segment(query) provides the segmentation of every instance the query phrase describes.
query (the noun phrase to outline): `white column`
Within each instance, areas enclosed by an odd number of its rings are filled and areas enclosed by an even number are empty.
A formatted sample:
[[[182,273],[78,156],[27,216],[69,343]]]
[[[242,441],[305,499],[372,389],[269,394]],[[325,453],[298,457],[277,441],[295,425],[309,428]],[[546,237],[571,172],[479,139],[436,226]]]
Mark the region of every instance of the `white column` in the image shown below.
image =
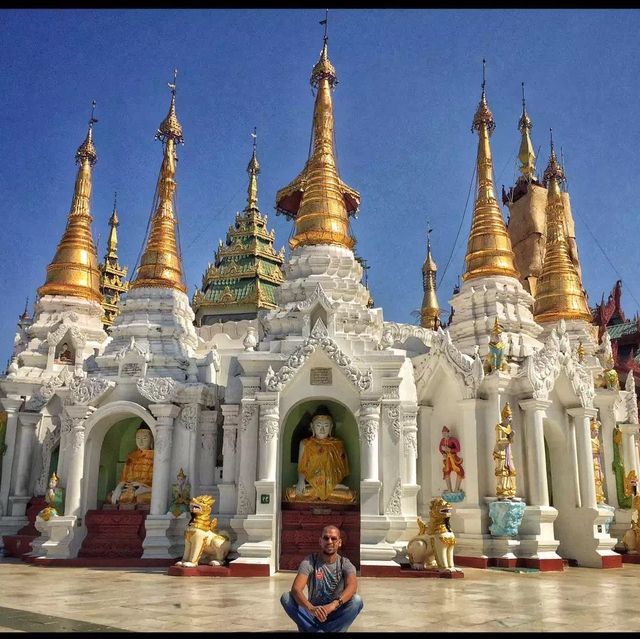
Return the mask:
[[[237,448],[237,430],[239,418],[239,405],[222,405],[221,408],[224,416],[223,429],[223,468],[222,481],[225,483],[234,483],[235,479]]]
[[[520,408],[525,412],[524,427],[524,448],[526,459],[526,492],[528,505],[549,506],[547,473],[544,444],[544,431],[543,421],[546,415],[546,409],[551,405],[551,401],[531,398],[519,402]]]
[[[362,401],[358,419],[359,435],[361,447],[361,480],[379,481],[379,463],[378,456],[379,454],[378,435],[380,419],[380,403],[375,401]]]
[[[169,491],[173,440],[174,422],[180,411],[180,407],[173,404],[149,404],[149,410],[157,420],[154,444],[154,461],[150,515],[163,515],[167,512]]]
[[[65,491],[65,516],[80,516],[82,491],[82,481],[84,474],[85,421],[88,416],[95,411],[95,407],[79,406],[65,406],[63,410],[63,427],[66,431],[68,444],[66,453],[67,457],[66,476],[64,485]]]
[[[36,441],[36,429],[41,420],[42,416],[40,413],[31,413],[21,412],[18,414],[19,424],[19,446],[16,473],[15,496],[31,496],[29,481],[33,464],[33,452]]]
[[[581,504],[582,508],[597,508],[593,462],[590,432],[590,421],[592,417],[597,415],[597,409],[583,407],[566,410],[572,416],[574,421],[578,464],[578,471],[580,484],[579,488]]]
[[[196,433],[199,416],[199,407],[195,402],[178,406],[180,412],[173,429],[171,464],[171,479],[170,484],[175,482],[180,469],[183,469],[194,489],[196,484],[195,470],[196,466]],[[154,462],[154,475],[155,473],[155,460]]]
[[[2,460],[2,475],[0,481],[0,514],[8,515],[9,494],[12,487],[13,469],[17,456],[16,446],[17,434],[18,412],[23,403],[22,398],[10,396],[5,398],[1,398],[0,402],[7,414],[7,423],[5,435],[5,440],[6,450]]]
[[[258,393],[257,398],[259,401],[259,451],[258,480],[265,481],[275,482],[276,478],[276,464],[279,434],[279,407],[277,401],[277,396],[274,398],[271,393]]]
[[[402,484],[416,485],[417,479],[417,473],[416,469],[418,453],[417,450],[417,425],[416,421],[417,413],[417,407],[403,407],[402,412],[402,440],[403,444],[402,469]]]
[[[217,443],[217,418],[218,412],[214,410],[204,410],[200,412],[200,438],[198,468],[199,470],[198,478],[199,482],[202,487],[212,487],[215,483],[215,474]],[[195,478],[192,479],[193,485],[195,485]]]
[[[433,484],[432,457],[430,453],[431,449],[431,420],[433,412],[433,406],[420,405],[418,416],[419,432],[418,436],[419,444],[418,448],[419,452],[417,464],[419,464],[421,480],[421,490],[419,493],[419,503],[418,510],[423,513],[428,511],[428,507],[431,495],[436,490]]]
[[[239,447],[239,466],[237,504],[236,511],[238,515],[255,514],[255,485],[257,470],[257,448],[258,438],[257,411],[258,405],[253,399],[248,400],[242,400],[242,413],[238,429]]]
[[[620,393],[617,391],[602,389],[597,389],[594,401],[594,405],[599,411],[599,416],[601,423],[600,433],[601,447],[601,466],[604,477],[604,486],[603,486],[607,504],[618,507],[615,473],[613,469],[613,436],[616,425],[615,410],[615,404],[619,399]],[[629,472],[625,463],[625,474]],[[625,449],[623,437],[623,451]]]
[[[637,476],[640,471],[640,468],[638,467],[636,440],[638,436],[638,424],[621,424],[617,424],[622,433],[622,449],[625,477],[631,470],[635,470]]]

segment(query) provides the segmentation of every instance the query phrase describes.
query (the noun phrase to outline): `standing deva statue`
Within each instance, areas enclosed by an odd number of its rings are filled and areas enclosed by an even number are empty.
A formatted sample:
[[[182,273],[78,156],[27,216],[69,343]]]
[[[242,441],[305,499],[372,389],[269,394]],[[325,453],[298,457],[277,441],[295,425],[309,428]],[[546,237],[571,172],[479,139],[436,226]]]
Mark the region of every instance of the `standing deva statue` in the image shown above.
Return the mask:
[[[178,517],[185,513],[189,513],[190,495],[191,486],[187,479],[188,478],[181,467],[179,472],[177,475],[177,483],[171,485],[172,500],[168,510],[174,517]]]
[[[604,491],[604,475],[602,471],[600,453],[601,445],[599,435],[599,426],[600,424],[596,417],[592,417],[590,430],[591,434],[591,444],[593,463],[595,487],[596,499],[597,504],[601,504],[606,502]]]
[[[512,413],[508,401],[501,412],[502,421],[496,425],[496,441],[493,452],[493,457],[495,464],[496,488],[496,494],[499,500],[511,499],[515,497],[516,493],[516,471],[513,459],[511,446],[514,436],[514,432],[512,426]]]
[[[348,476],[350,472],[346,452],[342,440],[331,435],[334,423],[331,413],[325,406],[319,406],[313,415],[310,427],[313,435],[300,441],[298,463],[298,480],[296,485],[286,489],[285,501],[318,501],[332,503],[356,503],[357,493],[340,482]]]
[[[465,476],[464,469],[462,464],[463,460],[458,454],[461,449],[460,443],[458,439],[451,435],[448,426],[442,427],[442,437],[439,444],[439,451],[442,455],[443,471],[443,477],[447,486],[447,492],[443,494],[445,498],[452,501],[461,501],[465,494],[460,490],[461,483]],[[455,489],[452,486],[451,473],[456,473],[456,478]]]
[[[58,488],[59,479],[54,471],[49,481],[47,490],[45,494],[45,500],[47,504],[45,508],[38,512],[37,516],[46,521],[53,517],[56,517],[64,513],[64,489],[59,487]]]
[[[489,351],[485,360],[485,372],[490,374],[497,370],[501,370],[503,371],[507,369],[506,359],[504,354],[505,346],[502,340],[502,328],[496,316],[493,328],[491,332],[491,337],[488,345]]]

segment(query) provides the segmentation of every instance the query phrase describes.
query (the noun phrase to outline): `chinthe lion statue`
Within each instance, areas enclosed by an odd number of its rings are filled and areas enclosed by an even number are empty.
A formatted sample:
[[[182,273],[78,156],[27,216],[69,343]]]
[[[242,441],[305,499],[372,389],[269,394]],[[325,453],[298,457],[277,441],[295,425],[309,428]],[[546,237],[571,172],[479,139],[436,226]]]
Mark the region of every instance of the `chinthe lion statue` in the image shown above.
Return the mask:
[[[640,494],[634,495],[633,504],[633,511],[631,521],[631,526],[624,534],[622,541],[622,545],[625,552],[631,554],[640,554]]]
[[[204,554],[210,559],[208,563],[213,566],[222,565],[229,552],[231,545],[228,534],[222,531],[217,532],[217,517],[209,521],[215,499],[209,495],[201,495],[191,499],[189,503],[191,518],[184,534],[185,545],[182,559],[174,565],[186,567],[196,567]]]
[[[455,572],[459,570],[454,567],[453,550],[456,542],[455,537],[449,526],[452,507],[447,501],[439,497],[431,499],[430,508],[430,516],[428,525],[418,516],[419,534],[408,542],[407,551],[411,567],[416,570],[434,569],[449,572]]]

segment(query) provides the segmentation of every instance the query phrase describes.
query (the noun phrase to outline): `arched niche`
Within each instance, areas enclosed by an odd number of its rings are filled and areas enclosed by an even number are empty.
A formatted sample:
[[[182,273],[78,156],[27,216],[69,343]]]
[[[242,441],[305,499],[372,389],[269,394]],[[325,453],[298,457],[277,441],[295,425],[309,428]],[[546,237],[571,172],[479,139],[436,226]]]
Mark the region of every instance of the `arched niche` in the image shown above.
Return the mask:
[[[108,492],[111,488],[103,488],[109,485],[111,475],[117,473],[118,479],[123,466],[116,464],[115,470],[111,471],[112,466],[107,467],[113,460],[114,455],[121,456],[121,449],[108,439],[108,447],[111,452],[103,460],[102,456],[103,444],[112,428],[117,425],[120,430],[121,448],[131,446],[127,452],[135,449],[135,431],[141,422],[147,424],[151,430],[155,441],[156,429],[156,421],[153,417],[143,406],[131,401],[117,401],[109,403],[95,411],[86,421],[85,428],[85,450],[83,488],[83,510],[95,509],[101,507],[104,500],[98,501],[99,486],[101,491]],[[118,440],[117,429],[112,436],[114,440]],[[133,446],[129,443],[133,437]],[[99,469],[103,464],[103,471]],[[125,452],[123,462],[126,458]]]
[[[127,456],[131,452],[136,450],[135,435],[138,428],[143,422],[139,417],[130,417],[113,424],[104,437],[101,449],[98,480],[97,497],[98,506],[105,502],[107,494],[115,488],[121,476]]]
[[[310,427],[311,417],[319,406],[324,405],[329,409],[334,420],[334,428],[332,434],[343,441],[348,460],[350,473],[341,483],[360,493],[360,449],[357,423],[355,417],[345,405],[332,399],[316,399],[300,402],[292,407],[283,422],[281,458],[281,469],[283,496],[287,487],[295,485],[298,478],[297,467],[299,442],[303,439],[311,435]]]

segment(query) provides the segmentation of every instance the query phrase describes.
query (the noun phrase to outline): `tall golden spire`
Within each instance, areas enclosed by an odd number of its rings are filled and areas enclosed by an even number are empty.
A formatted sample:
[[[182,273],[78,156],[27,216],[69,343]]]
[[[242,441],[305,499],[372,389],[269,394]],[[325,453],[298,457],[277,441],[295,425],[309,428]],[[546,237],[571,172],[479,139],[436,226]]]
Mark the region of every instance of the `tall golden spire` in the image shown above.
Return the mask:
[[[532,143],[530,136],[530,132],[532,128],[532,121],[527,113],[526,108],[524,89],[524,82],[522,82],[522,114],[518,124],[518,128],[522,137],[518,157],[521,165],[519,169],[523,176],[528,181],[535,180],[535,162],[536,158]]]
[[[67,295],[102,302],[102,296],[99,289],[100,275],[98,269],[96,252],[92,237],[91,229],[90,200],[92,184],[92,167],[97,161],[96,151],[92,138],[92,129],[97,120],[93,117],[96,104],[94,100],[86,138],[75,153],[76,162],[79,166],[77,174],[71,208],[68,216],[67,225],[52,262],[47,266],[47,277],[44,285],[37,290],[40,297],[47,295]]]
[[[295,233],[289,244],[292,249],[305,245],[332,244],[352,249],[356,242],[349,234],[349,217],[357,213],[361,195],[345,184],[339,177],[334,150],[334,122],[331,93],[337,82],[336,71],[328,57],[328,40],[325,20],[325,30],[324,42],[320,57],[311,74],[311,85],[317,89],[314,109],[312,146],[310,155],[302,171],[291,183],[276,194],[276,211],[295,219]]]
[[[429,229],[427,237],[427,255],[422,269],[423,277],[423,287],[424,293],[421,311],[421,326],[428,329],[436,330],[440,324],[439,316],[440,314],[440,309],[436,293],[436,280],[437,266],[432,257],[430,238],[431,229]]]
[[[493,116],[488,106],[485,91],[485,62],[483,59],[483,78],[481,99],[473,120],[472,129],[478,132],[479,138],[477,157],[477,179],[478,187],[466,257],[466,271],[463,276],[464,281],[481,277],[501,275],[519,277],[514,265],[514,255],[504,221],[496,200],[492,172],[493,166],[489,138],[495,127]]]
[[[565,216],[560,184],[566,177],[556,157],[551,136],[551,151],[549,163],[543,175],[548,189],[546,214],[547,224],[546,246],[542,272],[537,284],[534,308],[534,319],[539,323],[571,319],[591,321],[591,315],[586,300],[579,275],[569,255],[568,243],[565,234]]]
[[[257,141],[257,132],[255,126],[252,135],[253,141],[253,150],[252,157],[247,167],[247,171],[250,177],[248,189],[247,204],[246,210],[258,209],[258,191],[257,176],[260,171],[260,165],[257,159],[256,151]]]
[[[183,143],[182,128],[176,116],[175,102],[177,70],[175,70],[173,83],[168,84],[171,91],[171,100],[169,112],[157,131],[156,136],[163,143],[164,153],[156,194],[157,207],[151,222],[151,226],[145,250],[140,261],[135,280],[131,283],[130,288],[150,287],[173,288],[186,293],[181,259],[178,248],[177,237],[177,222],[174,212],[174,196],[176,188],[175,176],[176,170],[176,148],[178,143]]]

